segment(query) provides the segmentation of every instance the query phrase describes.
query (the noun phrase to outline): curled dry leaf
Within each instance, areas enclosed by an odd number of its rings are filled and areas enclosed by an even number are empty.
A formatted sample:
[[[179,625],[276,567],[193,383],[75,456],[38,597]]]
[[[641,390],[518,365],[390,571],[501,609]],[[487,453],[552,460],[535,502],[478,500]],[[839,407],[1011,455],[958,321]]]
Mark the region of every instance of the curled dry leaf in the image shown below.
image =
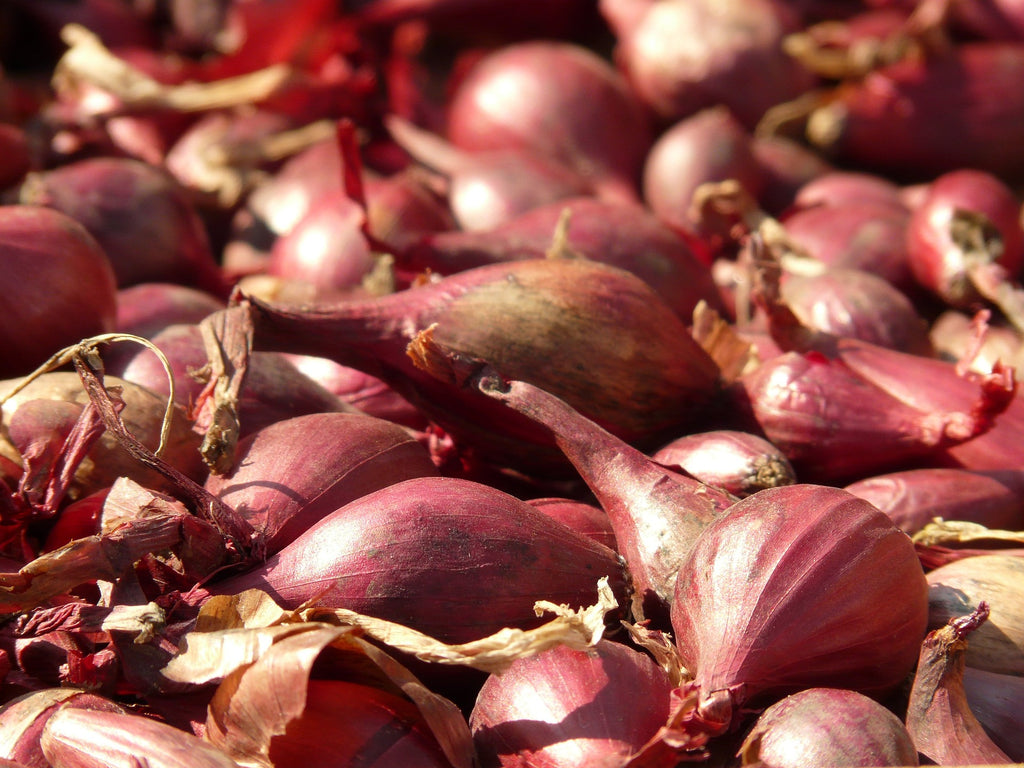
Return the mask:
[[[465,720],[453,703],[431,692],[382,651],[357,637],[358,631],[351,627],[334,627],[320,623],[304,623],[270,630],[280,634],[254,662],[240,667],[226,677],[211,700],[206,727],[208,740],[223,749],[237,761],[246,765],[270,766],[276,738],[285,737],[290,726],[304,718],[310,697],[311,673],[314,662],[328,649],[358,659],[351,662],[361,681],[377,678],[371,685],[387,693],[404,694],[416,705],[423,722],[427,725],[453,766],[467,768],[472,767],[472,742]],[[259,633],[264,630],[244,630]]]
[[[168,85],[158,82],[108,50],[97,36],[81,25],[69,23],[62,31],[62,38],[70,47],[57,64],[53,78],[53,87],[59,95],[71,95],[84,86],[94,86],[116,98],[116,112],[128,113],[156,109],[186,112],[197,112],[231,107],[262,100],[274,94],[287,85],[292,76],[292,70],[281,63],[239,76],[211,82]]]

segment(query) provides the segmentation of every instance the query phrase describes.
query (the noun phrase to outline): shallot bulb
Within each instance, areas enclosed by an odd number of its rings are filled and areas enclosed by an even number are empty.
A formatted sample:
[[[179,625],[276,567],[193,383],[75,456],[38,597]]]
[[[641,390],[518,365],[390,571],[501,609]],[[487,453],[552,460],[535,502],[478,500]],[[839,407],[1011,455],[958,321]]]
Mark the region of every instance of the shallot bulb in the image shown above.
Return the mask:
[[[1018,176],[1024,167],[1020,128],[1024,107],[1024,97],[1016,86],[1024,75],[1024,48],[1014,43],[971,41],[954,45],[937,55],[908,57],[843,84],[809,116],[806,132],[811,143],[843,164],[869,168],[879,172],[920,179],[955,170],[971,168],[1010,177]]]
[[[233,470],[227,476],[211,475],[206,484],[207,489],[248,519],[263,538],[266,551],[271,554],[279,550],[320,518],[355,499],[402,480],[436,474],[436,470],[426,450],[399,426],[370,416],[345,413],[316,413],[278,421],[260,430],[241,442]]]
[[[969,557],[936,568],[927,574],[929,589],[929,627],[939,628],[952,619],[970,612],[982,602],[987,604],[989,611],[986,621],[972,631],[965,658],[967,665],[978,669],[1005,674],[1024,675],[1024,613],[1021,595],[1024,590],[1024,558],[994,553]]]
[[[652,460],[671,467],[675,467],[709,485],[721,488],[741,499],[765,488],[796,483],[796,476],[792,466],[784,454],[767,440],[751,433],[732,430],[717,430],[679,437],[652,454]]]
[[[728,513],[705,528],[679,569],[671,611],[675,642],[685,668],[691,671],[699,698],[692,718],[695,731],[719,735],[738,725],[745,708],[809,687],[839,687],[879,696],[894,691],[913,668],[928,621],[927,583],[910,538],[869,503],[837,488],[800,484],[763,490],[733,505]]]
[[[1009,303],[1000,291],[1009,283],[1018,281],[1024,261],[1024,232],[1020,220],[1020,205],[1011,189],[992,174],[973,170],[959,170],[944,174],[930,184],[924,200],[915,210],[908,225],[907,240],[908,261],[918,283],[953,308],[967,308],[986,298],[1005,310],[1010,321],[1024,324],[1024,317],[1020,317],[1019,299]]]
[[[561,647],[514,662],[506,672],[486,679],[469,718],[474,740],[484,765],[505,768],[576,768],[580,766],[615,765],[640,749],[668,719],[672,685],[667,674],[647,655],[609,640],[601,640],[592,650],[582,651]]]
[[[688,332],[684,324],[648,285],[628,272],[582,259],[533,259],[470,269],[429,284],[370,300],[305,309],[269,305],[254,301],[226,311],[253,324],[255,348],[321,356],[374,373],[395,386],[458,441],[489,460],[549,471],[566,463],[540,428],[514,416],[478,393],[465,391],[418,369],[406,352],[415,334],[436,324],[432,332],[437,341],[473,358],[489,360],[509,375],[526,378],[560,396],[627,440],[647,440],[692,418],[717,389],[718,367]]]
[[[448,137],[457,147],[474,151],[500,149],[530,152],[564,164],[587,178],[600,197],[635,202],[641,166],[652,137],[646,113],[612,65],[589,50],[566,42],[535,40],[506,46],[483,57],[460,83],[450,102],[448,117]]]
[[[56,352],[88,336],[113,330],[116,316],[116,278],[111,264],[99,243],[79,222],[61,212],[35,206],[0,205],[0,259],[9,288],[0,325],[0,377],[26,375]]]
[[[30,173],[19,187],[19,200],[24,204],[43,205],[59,210],[80,222],[97,240],[112,263],[120,287],[146,282],[171,282],[191,285],[221,296],[226,294],[226,283],[214,258],[204,224],[184,191],[164,171],[143,162],[124,158],[98,157],[74,162],[48,171]]]
[[[397,254],[397,264],[404,269],[425,270],[445,275],[491,263],[551,256],[581,257],[624,269],[638,276],[655,289],[686,323],[691,322],[694,307],[702,300],[717,308],[717,294],[707,264],[708,255],[692,241],[687,241],[642,206],[578,197],[538,207],[501,225],[482,232],[451,231],[425,235]],[[565,222],[564,233],[560,232],[561,222]]]
[[[595,604],[598,580],[607,575],[619,601],[623,605],[626,575],[616,553],[541,513],[523,501],[485,485],[453,478],[423,477],[397,482],[353,501],[319,520],[276,554],[249,571],[209,584],[209,589],[216,594],[236,594],[251,587],[264,590],[284,607],[294,608],[313,599],[326,608],[344,608],[404,624],[448,643],[460,643],[485,637],[507,626],[524,628],[541,623],[532,606],[539,599],[578,607]],[[195,599],[204,599],[210,592],[196,591]]]
[[[864,478],[846,486],[846,490],[870,502],[884,512],[903,530],[909,534],[915,533],[937,517],[947,520],[970,521],[995,529],[1014,530],[1024,528],[1024,499],[1012,483],[1001,480],[998,475],[973,472],[964,469],[935,467],[900,471]]]
[[[680,120],[659,136],[647,155],[643,170],[643,199],[659,218],[677,230],[693,231],[695,224],[690,212],[695,192],[703,183],[736,180],[747,193],[756,198],[760,196],[765,182],[764,173],[753,152],[750,133],[722,106],[708,108]]]
[[[769,107],[797,96],[813,82],[809,74],[783,51],[782,41],[787,32],[795,31],[798,19],[787,5],[766,0],[702,0],[663,0],[649,3],[625,23],[615,24],[614,2],[603,1],[600,7],[613,24],[619,42],[614,55],[640,97],[667,121],[679,119],[716,104],[723,104],[751,128]]]
[[[754,765],[766,768],[801,768],[808,765],[850,766],[918,766],[917,750],[905,726],[895,714],[876,701],[858,692],[842,689],[816,687],[795,693],[767,708],[747,735],[741,750],[742,765]]]

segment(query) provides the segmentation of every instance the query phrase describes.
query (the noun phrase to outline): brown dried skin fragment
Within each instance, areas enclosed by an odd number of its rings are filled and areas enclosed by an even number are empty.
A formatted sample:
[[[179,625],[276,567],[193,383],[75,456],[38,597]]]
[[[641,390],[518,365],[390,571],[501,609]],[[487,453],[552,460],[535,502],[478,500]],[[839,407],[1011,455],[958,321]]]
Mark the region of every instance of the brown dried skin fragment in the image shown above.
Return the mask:
[[[989,608],[983,600],[971,614],[951,619],[944,627],[933,631],[925,638],[909,701],[906,722],[918,751],[929,760],[939,765],[1006,764],[1013,761],[994,744],[970,709],[963,686],[963,678],[968,635],[988,620]]]

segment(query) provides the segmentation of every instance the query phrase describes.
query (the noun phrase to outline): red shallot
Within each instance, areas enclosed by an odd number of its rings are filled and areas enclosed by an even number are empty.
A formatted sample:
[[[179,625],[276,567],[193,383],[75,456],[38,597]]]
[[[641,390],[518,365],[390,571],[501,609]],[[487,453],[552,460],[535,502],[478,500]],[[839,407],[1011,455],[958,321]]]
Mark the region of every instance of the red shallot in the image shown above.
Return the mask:
[[[717,736],[738,725],[747,709],[808,687],[840,687],[878,696],[893,692],[913,669],[928,622],[927,583],[910,538],[871,504],[835,487],[800,484],[764,490],[738,502],[724,515],[704,529],[680,567],[671,610],[675,644],[699,694],[691,722],[695,731]]]

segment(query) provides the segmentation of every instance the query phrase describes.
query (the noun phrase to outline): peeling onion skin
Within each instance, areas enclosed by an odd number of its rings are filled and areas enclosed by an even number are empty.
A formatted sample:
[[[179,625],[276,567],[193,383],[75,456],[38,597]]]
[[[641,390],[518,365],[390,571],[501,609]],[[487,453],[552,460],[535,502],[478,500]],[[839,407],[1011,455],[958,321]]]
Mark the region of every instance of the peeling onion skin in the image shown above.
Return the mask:
[[[644,745],[667,722],[672,686],[666,674],[646,654],[604,639],[590,651],[577,651],[561,646],[534,657],[517,660],[504,674],[490,676],[482,686],[469,720],[484,768],[575,768],[579,766],[613,765]]]
[[[898,717],[875,700],[854,691],[831,688],[808,688],[785,698],[764,710],[747,736],[741,749],[741,765],[755,765],[764,768],[801,768],[812,765],[829,766],[918,766],[918,754],[910,735]]]
[[[680,569],[671,613],[675,642],[684,666],[693,673],[700,697],[695,716],[711,736],[724,733],[739,724],[744,709],[808,687],[842,687],[875,696],[892,693],[914,668],[928,619],[927,584],[911,540],[874,506],[838,488],[800,484],[764,490],[738,502],[702,532]]]

